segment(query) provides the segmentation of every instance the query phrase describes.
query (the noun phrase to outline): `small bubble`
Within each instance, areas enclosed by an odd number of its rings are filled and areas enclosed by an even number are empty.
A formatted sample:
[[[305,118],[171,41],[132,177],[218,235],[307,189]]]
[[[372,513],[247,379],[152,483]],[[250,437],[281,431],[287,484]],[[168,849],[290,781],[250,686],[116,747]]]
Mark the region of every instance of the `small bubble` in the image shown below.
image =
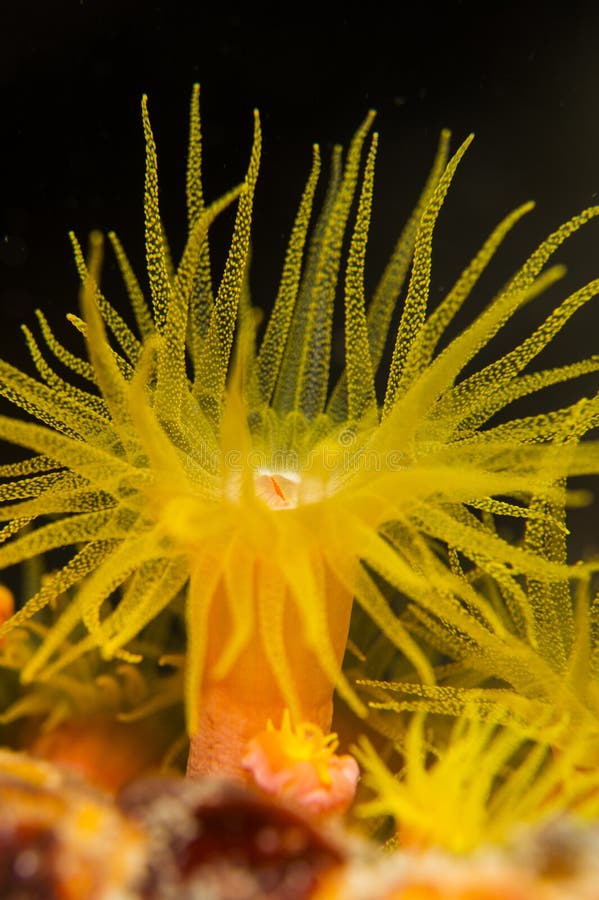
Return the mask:
[[[298,855],[304,852],[309,843],[309,839],[305,829],[299,826],[292,826],[285,829],[281,836],[281,843],[284,850],[288,855]]]
[[[297,896],[304,896],[307,892],[314,882],[314,874],[310,866],[306,861],[298,860],[290,865],[285,875],[285,885],[290,895]]]
[[[37,851],[30,849],[26,849],[18,854],[14,861],[13,866],[14,871],[18,878],[25,880],[32,878],[38,872],[40,861]]]
[[[280,848],[280,839],[276,830],[271,827],[265,827],[260,829],[259,829],[255,836],[255,843],[258,850],[265,855],[274,855]]]
[[[28,255],[28,249],[27,245],[23,239],[15,235],[5,234],[0,241],[0,262],[12,267],[23,265],[27,259]]]

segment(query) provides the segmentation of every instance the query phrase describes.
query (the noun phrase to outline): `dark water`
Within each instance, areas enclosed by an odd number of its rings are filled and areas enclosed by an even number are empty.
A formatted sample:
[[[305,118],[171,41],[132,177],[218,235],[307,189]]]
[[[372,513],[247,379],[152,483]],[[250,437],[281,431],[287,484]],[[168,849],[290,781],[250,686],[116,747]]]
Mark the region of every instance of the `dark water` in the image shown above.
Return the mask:
[[[60,335],[65,312],[77,308],[77,282],[65,232],[74,227],[83,240],[90,228],[115,228],[142,269],[143,144],[139,112],[140,94],[147,91],[159,149],[164,217],[176,250],[184,236],[184,162],[187,110],[191,83],[201,81],[208,197],[213,198],[242,178],[251,140],[251,109],[258,105],[263,118],[264,156],[257,203],[252,286],[255,302],[268,307],[274,297],[288,231],[310,165],[310,143],[319,139],[326,153],[335,141],[347,142],[368,107],[376,107],[381,134],[367,280],[372,286],[424,179],[441,127],[451,127],[458,143],[472,130],[477,136],[455,180],[437,230],[431,302],[440,299],[496,222],[511,208],[532,197],[539,208],[512,235],[475,292],[463,318],[482,306],[549,230],[599,197],[599,128],[597,114],[599,6],[575,1],[562,9],[540,2],[400,4],[383,13],[375,3],[350,13],[285,6],[283,12],[265,15],[248,6],[241,14],[204,10],[205,3],[160,3],[137,0],[64,0],[52,3],[34,1],[2,5],[0,37],[0,355],[23,366],[28,358],[18,327],[41,305]],[[522,314],[522,335],[566,292],[599,275],[599,224],[591,224],[564,248],[560,258],[570,266],[566,285]],[[546,365],[572,361],[595,352],[599,307],[597,301],[578,314],[542,359]],[[109,262],[105,271],[107,293],[120,305],[121,286]],[[228,221],[216,228],[215,267],[225,252]],[[514,345],[516,331],[497,341],[498,352]],[[567,390],[549,405],[573,399]]]

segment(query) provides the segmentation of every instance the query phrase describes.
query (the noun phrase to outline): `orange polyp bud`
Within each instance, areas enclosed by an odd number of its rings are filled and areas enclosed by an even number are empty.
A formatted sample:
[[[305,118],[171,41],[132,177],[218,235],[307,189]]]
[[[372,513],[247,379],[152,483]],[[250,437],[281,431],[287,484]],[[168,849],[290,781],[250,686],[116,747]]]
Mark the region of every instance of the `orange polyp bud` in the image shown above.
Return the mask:
[[[15,610],[15,605],[14,596],[11,590],[4,585],[0,585],[0,625],[7,621],[13,614]],[[2,637],[0,640],[0,649],[4,646],[7,637]]]
[[[335,753],[338,743],[336,734],[325,734],[318,725],[304,721],[295,728],[291,726],[289,713],[286,709],[280,729],[276,729],[270,720],[265,730],[256,735],[249,743],[241,764],[251,775],[257,786],[266,792],[292,803],[312,814],[320,816],[346,812],[353,800],[360,771],[356,761],[351,755],[339,755]]]
[[[4,585],[0,585],[0,624],[2,624],[13,615],[15,608],[14,596],[11,590]]]
[[[73,719],[64,721],[51,731],[39,734],[27,749],[33,756],[48,760],[80,775],[92,784],[111,792],[116,792],[134,778],[157,767],[160,761],[161,743],[154,727],[148,722],[122,722],[101,715],[82,719]]]

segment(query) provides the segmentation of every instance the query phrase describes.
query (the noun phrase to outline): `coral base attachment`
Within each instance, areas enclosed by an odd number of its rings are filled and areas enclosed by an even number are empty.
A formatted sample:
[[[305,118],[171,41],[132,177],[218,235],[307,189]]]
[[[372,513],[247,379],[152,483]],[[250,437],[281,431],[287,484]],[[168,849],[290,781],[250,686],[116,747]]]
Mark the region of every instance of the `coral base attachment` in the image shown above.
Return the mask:
[[[348,831],[339,817],[325,821],[237,782],[214,778],[148,777],[131,782],[115,799],[96,790],[61,768],[4,750],[0,754],[0,896],[5,900],[55,897],[64,900],[197,900],[205,897],[214,900],[534,900],[596,900],[599,896],[599,829],[563,818],[515,833],[503,847],[483,847],[471,854],[453,855],[438,849],[416,852],[394,848],[386,851]]]

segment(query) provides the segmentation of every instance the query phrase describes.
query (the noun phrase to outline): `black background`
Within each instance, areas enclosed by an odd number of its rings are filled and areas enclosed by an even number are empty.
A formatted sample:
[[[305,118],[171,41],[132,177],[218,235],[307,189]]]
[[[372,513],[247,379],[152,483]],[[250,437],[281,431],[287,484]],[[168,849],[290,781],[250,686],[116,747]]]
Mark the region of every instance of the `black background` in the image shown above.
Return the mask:
[[[249,3],[241,13],[219,13],[205,4],[130,0],[27,0],[1,3],[0,19],[0,233],[0,297],[4,326],[12,335],[34,306],[72,308],[77,299],[65,231],[74,227],[82,238],[93,227],[118,229],[136,259],[143,260],[142,230],[143,146],[139,113],[140,95],[147,91],[159,149],[164,215],[176,247],[183,234],[183,184],[188,100],[192,82],[201,82],[208,196],[212,198],[242,178],[251,140],[251,110],[256,105],[262,113],[265,146],[257,211],[254,301],[267,306],[277,281],[286,236],[309,165],[311,142],[346,144],[368,107],[376,107],[381,135],[368,277],[373,283],[425,176],[441,126],[453,129],[455,146],[472,130],[477,134],[450,194],[437,234],[433,303],[467,261],[490,229],[511,207],[534,198],[539,207],[504,251],[506,272],[553,226],[597,199],[599,192],[599,130],[596,113],[599,84],[599,4],[572,2],[559,7],[546,2],[394,4],[389,12],[376,2],[342,9],[284,6],[285,12],[264,12]],[[566,261],[576,260],[576,283],[599,273],[595,260],[599,229],[592,226],[565,251]],[[496,288],[503,273],[501,262],[489,284]]]
[[[457,144],[472,130],[477,137],[461,167],[438,224],[431,303],[436,303],[499,219],[523,200],[536,199],[539,207],[510,237],[477,290],[464,320],[489,299],[507,276],[552,228],[599,197],[599,126],[596,119],[599,82],[599,3],[477,2],[362,4],[342,8],[286,4],[269,13],[252,4],[228,13],[229,5],[123,0],[2,0],[0,18],[0,355],[23,364],[19,323],[32,321],[34,308],[41,305],[55,326],[77,305],[77,284],[66,234],[73,227],[83,239],[91,227],[116,228],[140,271],[143,264],[143,144],[139,111],[140,95],[147,91],[159,149],[163,212],[175,249],[184,237],[184,163],[189,95],[193,81],[201,82],[208,199],[242,179],[251,141],[251,109],[261,110],[265,145],[257,204],[252,287],[255,302],[266,307],[272,302],[290,224],[310,163],[310,144],[317,139],[327,149],[337,140],[346,144],[368,107],[376,107],[381,135],[367,281],[372,286],[426,175],[441,127],[451,127]],[[596,222],[574,237],[559,257],[570,266],[566,282],[525,311],[496,345],[506,348],[564,293],[599,275],[599,226]],[[543,359],[544,363],[566,362],[597,351],[598,299],[581,312]],[[108,261],[105,276],[110,298],[121,307],[120,288]],[[215,234],[225,247],[226,220]],[[573,395],[563,388],[557,402]]]

